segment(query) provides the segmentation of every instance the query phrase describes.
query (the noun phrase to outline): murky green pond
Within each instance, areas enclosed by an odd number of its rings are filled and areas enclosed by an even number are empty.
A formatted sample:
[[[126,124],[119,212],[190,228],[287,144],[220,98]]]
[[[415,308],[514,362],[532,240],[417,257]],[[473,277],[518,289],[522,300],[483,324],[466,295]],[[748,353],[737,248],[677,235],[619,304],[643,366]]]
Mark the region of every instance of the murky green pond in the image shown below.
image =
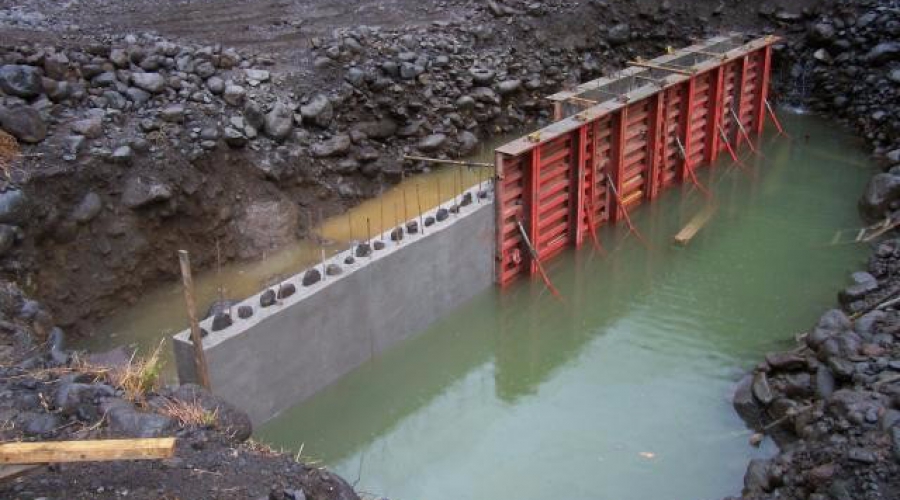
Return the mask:
[[[553,261],[547,268],[566,303],[557,302],[538,281],[521,281],[506,291],[488,290],[417,337],[403,343],[258,430],[258,439],[321,461],[364,491],[398,500],[601,499],[617,500],[714,499],[739,492],[748,458],[772,452],[768,442],[758,451],[747,445],[748,434],[731,408],[729,390],[742,371],[760,359],[761,353],[786,346],[790,337],[811,325],[867,254],[861,246],[831,244],[836,231],[859,226],[854,203],[870,172],[858,143],[846,133],[813,117],[785,116],[783,121],[795,138],[791,141],[768,134],[761,143],[765,157],[753,157],[743,148],[747,171],[724,159],[713,169],[703,169],[700,179],[714,190],[717,208],[710,222],[686,248],[672,245],[672,236],[701,209],[702,196],[688,187],[667,191],[658,203],[641,207],[632,217],[649,244],[647,249],[622,226],[600,231],[607,256],[587,246]]]

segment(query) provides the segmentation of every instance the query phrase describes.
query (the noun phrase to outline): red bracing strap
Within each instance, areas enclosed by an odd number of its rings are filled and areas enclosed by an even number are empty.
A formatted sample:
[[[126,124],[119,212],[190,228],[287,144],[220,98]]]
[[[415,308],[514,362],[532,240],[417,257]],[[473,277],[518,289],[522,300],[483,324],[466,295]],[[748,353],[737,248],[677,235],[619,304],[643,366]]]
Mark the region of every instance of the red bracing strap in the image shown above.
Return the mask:
[[[606,252],[600,242],[596,232],[596,228],[593,219],[593,212],[592,207],[589,201],[585,199],[585,210],[587,215],[589,232],[591,236],[594,247],[599,251],[605,256]]]

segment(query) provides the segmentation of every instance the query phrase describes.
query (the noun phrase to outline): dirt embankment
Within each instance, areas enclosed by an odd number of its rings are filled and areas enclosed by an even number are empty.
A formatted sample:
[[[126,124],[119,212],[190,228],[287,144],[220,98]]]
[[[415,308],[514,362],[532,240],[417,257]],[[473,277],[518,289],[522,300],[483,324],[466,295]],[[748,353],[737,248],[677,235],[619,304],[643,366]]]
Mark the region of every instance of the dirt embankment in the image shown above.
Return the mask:
[[[852,284],[838,294],[840,308],[826,312],[812,329],[800,337],[796,348],[788,352],[770,353],[738,386],[734,401],[736,409],[752,428],[774,437],[781,451],[769,460],[753,460],[748,467],[742,499],[796,498],[814,500],[879,499],[900,498],[900,299],[900,243],[900,239],[890,239],[874,244],[867,270],[852,274]],[[825,2],[818,9],[818,15],[803,24],[803,29],[780,50],[781,59],[787,63],[781,80],[783,96],[854,128],[871,143],[874,156],[884,169],[873,177],[860,200],[861,214],[870,221],[900,217],[900,7],[900,1]]]

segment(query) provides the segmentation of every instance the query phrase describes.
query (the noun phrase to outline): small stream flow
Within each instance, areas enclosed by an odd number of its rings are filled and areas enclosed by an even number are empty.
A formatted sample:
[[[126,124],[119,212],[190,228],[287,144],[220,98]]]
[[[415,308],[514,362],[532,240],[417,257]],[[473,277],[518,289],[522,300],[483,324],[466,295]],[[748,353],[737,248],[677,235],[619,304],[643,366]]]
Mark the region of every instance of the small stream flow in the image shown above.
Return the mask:
[[[421,334],[403,342],[258,429],[257,439],[315,460],[347,478],[359,490],[394,499],[586,499],[635,500],[676,498],[715,499],[739,492],[748,459],[773,453],[773,444],[766,440],[758,450],[747,445],[749,433],[731,408],[729,393],[738,377],[766,352],[787,347],[792,336],[808,328],[822,311],[835,303],[835,293],[862,263],[867,251],[862,245],[830,245],[836,231],[860,226],[854,203],[871,172],[860,143],[847,132],[812,116],[784,115],[783,122],[797,139],[776,138],[770,129],[760,141],[761,158],[741,148],[747,170],[734,166],[725,154],[713,168],[700,169],[699,178],[713,191],[717,207],[712,219],[687,247],[674,246],[671,238],[705,204],[700,193],[688,184],[665,192],[658,201],[635,210],[632,218],[649,243],[646,248],[622,226],[603,228],[599,234],[608,256],[591,248],[590,242],[549,262],[545,267],[566,301],[556,301],[539,280],[520,280],[507,290],[489,289]]]

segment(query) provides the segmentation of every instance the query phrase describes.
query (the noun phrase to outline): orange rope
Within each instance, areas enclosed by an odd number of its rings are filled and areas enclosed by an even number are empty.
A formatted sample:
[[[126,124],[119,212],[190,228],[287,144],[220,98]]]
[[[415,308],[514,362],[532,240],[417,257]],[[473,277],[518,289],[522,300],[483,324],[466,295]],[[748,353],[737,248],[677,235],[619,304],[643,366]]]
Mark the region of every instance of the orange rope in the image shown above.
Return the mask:
[[[772,119],[780,135],[783,135],[789,138],[790,137],[784,130],[772,108],[768,100],[766,99],[765,104],[770,116]]]
[[[596,228],[593,219],[593,211],[590,203],[587,199],[585,202],[585,210],[587,215],[589,232],[591,236],[594,247],[599,251],[605,256],[606,252],[600,242],[598,237],[596,233]]]
[[[643,244],[649,248],[649,246],[641,234],[633,224],[627,210],[622,201],[614,184],[607,173],[607,178],[613,194],[616,199],[617,208],[621,210],[627,226]]]

